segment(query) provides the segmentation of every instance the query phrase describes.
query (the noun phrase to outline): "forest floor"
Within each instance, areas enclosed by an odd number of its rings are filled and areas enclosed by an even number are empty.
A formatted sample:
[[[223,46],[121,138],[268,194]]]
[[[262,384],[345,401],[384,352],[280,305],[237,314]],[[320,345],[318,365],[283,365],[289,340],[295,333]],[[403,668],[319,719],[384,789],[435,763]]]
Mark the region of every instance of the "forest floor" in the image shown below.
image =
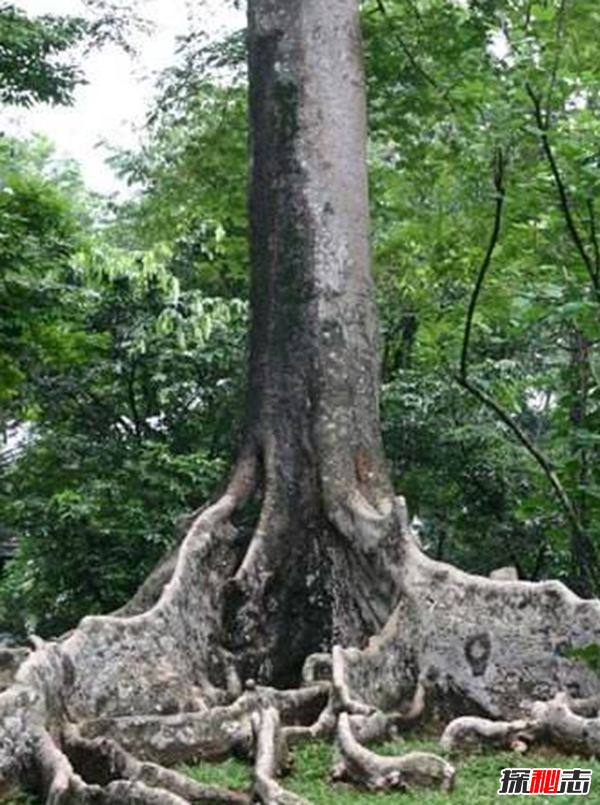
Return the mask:
[[[283,780],[286,788],[318,805],[488,805],[502,801],[497,793],[502,768],[588,768],[593,770],[591,790],[585,798],[577,795],[531,795],[528,801],[535,805],[600,805],[600,760],[591,760],[573,756],[551,755],[522,755],[507,753],[462,756],[453,760],[458,769],[456,786],[452,793],[419,790],[405,793],[377,793],[362,791],[344,784],[332,784],[329,778],[333,749],[330,744],[320,743],[300,747],[294,752],[291,773]],[[251,780],[251,767],[242,761],[231,759],[221,763],[205,763],[182,770],[199,781],[247,791]],[[437,741],[411,738],[379,747],[378,751],[388,754],[404,753],[411,750],[440,751]],[[38,805],[30,800],[20,799],[6,805]]]

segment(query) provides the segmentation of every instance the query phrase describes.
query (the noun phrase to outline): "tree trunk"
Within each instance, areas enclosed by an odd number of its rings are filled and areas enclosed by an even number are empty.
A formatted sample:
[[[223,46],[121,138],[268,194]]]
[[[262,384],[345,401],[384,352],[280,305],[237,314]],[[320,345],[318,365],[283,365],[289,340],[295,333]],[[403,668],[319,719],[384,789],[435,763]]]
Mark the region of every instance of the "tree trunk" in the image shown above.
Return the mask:
[[[263,510],[253,540],[236,576],[238,596],[232,596],[236,616],[234,648],[260,644],[263,658],[255,656],[252,673],[290,683],[308,654],[331,645],[332,639],[357,646],[386,622],[398,594],[393,575],[397,550],[384,538],[391,522],[391,491],[384,464],[378,413],[379,366],[377,356],[377,324],[370,258],[366,147],[366,102],[357,0],[308,0],[293,4],[261,0],[249,2],[250,97],[252,168],[251,196],[252,258],[250,361],[247,407],[247,448],[258,457],[262,473]]]
[[[402,501],[394,498],[384,464],[378,416],[377,329],[369,255],[365,104],[357,0],[249,0],[252,149],[252,315],[248,390],[243,446],[223,496],[196,517],[179,550],[158,568],[131,603],[112,616],[88,618],[56,644],[38,645],[18,671],[14,684],[0,696],[0,797],[19,783],[50,805],[120,805],[126,803],[177,805],[205,800],[224,803],[247,802],[245,795],[205,788],[160,765],[234,753],[256,754],[254,794],[265,804],[297,801],[275,781],[287,742],[337,735],[344,774],[367,785],[449,784],[454,772],[444,761],[422,753],[391,762],[362,750],[359,742],[406,728],[428,713],[521,717],[523,698],[548,699],[563,690],[582,698],[599,692],[598,677],[569,650],[600,642],[600,604],[579,599],[556,581],[537,584],[472,576],[424,556],[411,533]],[[251,535],[232,524],[236,510],[258,492],[262,510]],[[317,649],[304,665],[302,688],[287,690],[258,686],[253,677],[280,685],[299,680],[302,662]],[[574,727],[572,718],[552,721],[552,740]],[[502,740],[520,730],[520,722],[501,728]],[[574,730],[599,729],[597,716]],[[476,734],[498,735],[478,722]],[[472,721],[449,734],[472,731]]]

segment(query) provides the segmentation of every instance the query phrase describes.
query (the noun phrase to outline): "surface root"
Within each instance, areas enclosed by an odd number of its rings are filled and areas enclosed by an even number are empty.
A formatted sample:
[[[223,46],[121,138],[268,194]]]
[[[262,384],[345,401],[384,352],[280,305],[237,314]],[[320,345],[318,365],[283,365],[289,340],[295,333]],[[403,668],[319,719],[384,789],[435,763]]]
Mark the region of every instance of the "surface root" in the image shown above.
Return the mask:
[[[455,768],[442,758],[432,753],[420,752],[413,752],[400,756],[383,756],[369,750],[360,744],[354,735],[350,718],[347,713],[341,713],[338,719],[336,738],[338,757],[332,772],[333,780],[346,780],[372,790],[403,790],[415,787],[437,787],[443,790],[448,790],[452,788],[455,776]]]
[[[600,756],[600,719],[598,715],[598,696],[587,699],[572,699],[566,693],[562,692],[547,702],[536,702],[523,707],[528,711],[527,718],[510,722],[464,717],[453,720],[446,728],[441,740],[442,746],[449,751],[508,749],[525,752],[532,746],[551,746],[565,753],[572,753],[588,756]]]
[[[253,784],[253,792],[256,799],[264,805],[310,805],[306,800],[284,789],[280,784],[277,779],[286,768],[288,761],[288,753],[286,739],[281,727],[280,715],[275,708],[271,707],[255,713],[252,719],[256,745],[256,751]]]

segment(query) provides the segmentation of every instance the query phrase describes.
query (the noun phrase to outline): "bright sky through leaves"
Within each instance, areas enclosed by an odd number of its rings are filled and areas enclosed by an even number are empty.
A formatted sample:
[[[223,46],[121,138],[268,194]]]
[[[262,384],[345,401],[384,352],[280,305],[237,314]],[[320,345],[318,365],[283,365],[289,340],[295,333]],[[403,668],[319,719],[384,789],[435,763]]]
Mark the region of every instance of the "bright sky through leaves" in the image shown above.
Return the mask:
[[[191,18],[193,25],[215,33],[224,28],[233,28],[243,23],[243,16],[219,0],[144,0],[139,9],[156,26],[152,35],[139,37],[135,44],[139,55],[134,59],[114,46],[108,46],[86,58],[84,66],[88,84],[76,90],[74,107],[68,108],[37,107],[31,110],[16,110],[8,114],[9,130],[21,134],[36,131],[48,135],[56,144],[60,154],[76,158],[82,166],[87,183],[94,189],[104,192],[112,192],[118,188],[118,181],[104,160],[108,152],[102,143],[117,147],[130,147],[137,142],[136,128],[141,125],[153,91],[153,74],[172,64],[176,37],[188,30]],[[77,14],[82,12],[81,0],[17,0],[16,4],[30,14]]]

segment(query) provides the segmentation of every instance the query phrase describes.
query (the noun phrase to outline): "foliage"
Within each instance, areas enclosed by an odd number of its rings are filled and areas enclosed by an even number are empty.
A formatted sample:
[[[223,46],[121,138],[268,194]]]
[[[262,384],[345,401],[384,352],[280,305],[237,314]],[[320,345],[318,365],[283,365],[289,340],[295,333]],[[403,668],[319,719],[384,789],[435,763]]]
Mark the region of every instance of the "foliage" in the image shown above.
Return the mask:
[[[247,187],[247,146],[246,93],[239,61],[244,58],[244,42],[236,35],[217,47],[193,32],[180,41],[177,63],[161,77],[155,111],[149,116],[144,147],[137,153],[115,154],[113,165],[140,193],[120,208],[118,230],[122,242],[146,249],[160,248],[168,258],[168,269],[184,283],[221,296],[237,296],[246,294],[248,277],[248,237],[246,211]]]
[[[595,475],[598,419],[595,345],[598,338],[598,297],[586,261],[597,271],[595,226],[597,97],[600,76],[588,30],[598,10],[591,3],[496,3],[388,2],[369,4],[366,14],[372,131],[371,147],[377,267],[384,335],[384,398],[388,449],[399,482],[433,538],[449,557],[468,559],[467,566],[489,571],[501,557],[519,565],[526,575],[559,574],[587,593],[600,535],[597,529],[598,479]],[[566,516],[544,472],[491,411],[459,390],[457,382],[467,307],[492,229],[495,201],[492,164],[499,149],[508,163],[506,209],[498,242],[475,313],[469,372],[538,449],[544,452],[560,480],[574,512],[575,526]],[[544,136],[551,146],[563,185],[561,190],[544,145]],[[568,212],[576,222],[586,260],[573,235]],[[545,133],[536,117],[535,98],[541,105]]]
[[[82,81],[82,75],[79,67],[68,54],[69,50],[85,36],[85,23],[82,18],[53,16],[47,15],[32,18],[12,4],[1,4],[0,9],[0,102],[28,106],[40,102],[67,103],[71,101],[74,88]]]
[[[185,295],[177,301],[155,281],[138,285],[135,278],[121,275],[104,281],[102,292],[89,287],[80,289],[89,294],[78,334],[85,350],[80,361],[74,360],[54,371],[51,366],[30,380],[29,395],[36,400],[33,440],[21,457],[4,471],[1,500],[3,522],[20,536],[20,551],[6,571],[1,596],[7,621],[48,635],[75,623],[83,614],[109,610],[124,602],[172,543],[177,519],[206,500],[225,471],[233,437],[231,411],[237,404],[238,378],[245,319],[245,305]]]
[[[5,430],[23,444],[16,457],[5,455],[0,462],[0,520],[4,530],[19,537],[19,552],[5,570],[0,587],[0,617],[9,628],[54,634],[71,626],[84,614],[112,609],[123,602],[176,538],[176,519],[204,502],[223,475],[236,433],[230,412],[237,402],[246,310],[242,302],[211,297],[189,269],[165,238],[143,241],[140,228],[123,239],[124,226],[109,221],[108,211],[84,190],[76,166],[54,160],[50,145],[41,139],[27,142],[4,137],[0,143],[0,420]],[[31,18],[9,7],[3,8],[5,84],[13,89],[1,100],[24,104],[46,100],[65,103],[82,75],[66,60],[66,51],[78,38],[98,44],[109,38],[126,45],[126,33],[138,20],[123,3],[89,0],[87,18]],[[220,224],[206,223],[202,251],[221,255],[226,234]],[[177,216],[173,214],[162,229],[164,236]],[[148,232],[156,225],[147,212]]]
[[[66,289],[65,282],[71,259],[81,246],[83,226],[86,219],[86,206],[82,201],[83,190],[77,169],[71,164],[58,164],[53,159],[51,146],[41,138],[28,143],[5,137],[0,139],[0,400],[4,422],[29,404],[23,393],[27,377],[35,374],[37,367],[47,362],[66,365],[70,358],[73,345],[67,345],[67,336],[71,326],[68,315],[57,313]]]
[[[134,33],[148,29],[147,23],[128,3],[112,0],[84,0],[85,14],[64,16],[45,14],[31,17],[12,3],[0,2],[0,103],[29,107],[37,103],[72,104],[74,90],[85,81],[79,55],[74,50],[76,46],[98,47],[110,41],[128,50],[132,49],[131,41]]]
[[[0,354],[2,358],[5,423],[26,422],[31,436],[22,456],[4,466],[0,481],[0,521],[20,538],[20,551],[5,573],[0,595],[6,622],[46,634],[66,628],[87,612],[105,611],[122,603],[173,541],[176,518],[204,502],[224,472],[233,439],[231,410],[237,403],[246,314],[244,303],[210,298],[193,289],[185,290],[153,253],[127,252],[111,247],[104,232],[84,235],[72,209],[73,192],[55,179],[49,192],[43,174],[50,166],[39,156],[40,168],[21,143],[24,165],[16,169],[4,215],[6,268],[2,278],[4,316]]]
[[[368,0],[363,6],[371,129],[369,149],[376,275],[382,327],[382,408],[386,448],[397,486],[419,519],[422,540],[432,553],[483,573],[510,562],[526,577],[560,576],[582,592],[597,590],[600,535],[599,255],[597,214],[600,63],[594,34],[598,11],[593,0],[565,3],[554,0],[449,3],[445,0]],[[74,622],[81,613],[117,606],[174,537],[172,521],[208,497],[233,448],[230,413],[239,403],[248,261],[246,204],[247,138],[243,32],[214,43],[192,30],[181,41],[176,63],[162,77],[140,152],[114,154],[113,162],[135,191],[121,207],[109,209],[85,192],[74,166],[56,163],[44,142],[0,141],[0,404],[3,425],[27,426],[32,434],[18,462],[1,471],[0,520],[22,536],[20,553],[3,576],[0,596],[6,619],[50,633]],[[554,492],[547,472],[492,409],[460,387],[458,378],[467,310],[490,238],[497,198],[492,174],[500,151],[506,165],[506,203],[498,240],[475,308],[468,358],[469,376],[546,459],[572,508],[572,518]],[[99,2],[95,10],[107,20],[114,5]]]

